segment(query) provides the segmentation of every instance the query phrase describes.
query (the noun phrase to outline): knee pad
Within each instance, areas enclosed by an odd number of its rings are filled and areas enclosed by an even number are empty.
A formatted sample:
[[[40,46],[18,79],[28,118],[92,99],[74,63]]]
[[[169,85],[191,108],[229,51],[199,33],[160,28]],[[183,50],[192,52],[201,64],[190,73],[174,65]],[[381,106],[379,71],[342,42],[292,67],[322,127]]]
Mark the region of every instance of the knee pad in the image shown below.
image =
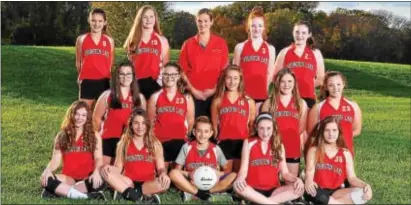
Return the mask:
[[[133,201],[137,201],[141,199],[142,195],[142,194],[139,190],[131,188],[131,187],[127,188],[122,194],[123,198],[129,200]]]
[[[61,184],[61,181],[58,180],[56,176],[54,176],[54,180],[52,177],[49,177],[47,180],[47,186],[45,187],[44,188],[48,191],[52,193],[55,193],[56,188]]]
[[[95,188],[93,188],[93,180],[91,180],[89,181],[90,178],[88,178],[84,180],[85,185],[88,193],[92,192],[96,192],[100,191],[104,188],[105,184],[106,183],[102,183],[99,187]]]

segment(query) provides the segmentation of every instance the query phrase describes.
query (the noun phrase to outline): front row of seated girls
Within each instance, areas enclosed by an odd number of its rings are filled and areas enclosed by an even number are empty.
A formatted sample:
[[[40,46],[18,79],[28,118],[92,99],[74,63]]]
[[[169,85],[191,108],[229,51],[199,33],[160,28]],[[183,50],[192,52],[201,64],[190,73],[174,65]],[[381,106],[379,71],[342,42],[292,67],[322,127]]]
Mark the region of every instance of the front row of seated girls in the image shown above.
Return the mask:
[[[212,123],[208,117],[201,116],[196,119],[192,131],[195,139],[191,139],[183,145],[175,161],[176,165],[168,174],[165,168],[162,144],[153,134],[152,126],[144,109],[137,109],[133,111],[116,150],[116,158],[113,166],[109,165],[102,166],[102,152],[101,137],[93,128],[90,109],[84,101],[76,101],[70,107],[67,112],[60,131],[54,141],[54,147],[52,159],[41,176],[41,183],[43,188],[42,197],[49,196],[55,196],[77,199],[89,198],[106,200],[103,193],[104,181],[118,195],[124,199],[136,202],[141,201],[152,203],[160,203],[160,197],[156,194],[165,192],[169,189],[171,181],[182,192],[185,199],[189,196],[203,200],[208,200],[212,193],[225,192],[234,189],[236,196],[258,204],[278,204],[304,197],[307,201],[317,204],[364,204],[372,198],[372,191],[370,186],[355,176],[352,154],[346,148],[339,123],[337,118],[330,116],[319,122],[313,134],[313,140],[307,152],[306,159],[306,172],[305,183],[299,178],[289,172],[285,159],[284,147],[278,134],[278,130],[275,121],[270,114],[263,112],[258,115],[255,121],[255,134],[244,140],[241,156],[241,165],[238,174],[227,170],[227,161],[220,147],[209,140],[213,135]],[[219,180],[213,188],[206,191],[198,189],[192,182],[192,172],[201,165],[207,165],[215,168]],[[53,174],[59,167],[63,161],[62,174]],[[341,188],[347,178],[351,187]],[[281,184],[280,175],[285,182]]]

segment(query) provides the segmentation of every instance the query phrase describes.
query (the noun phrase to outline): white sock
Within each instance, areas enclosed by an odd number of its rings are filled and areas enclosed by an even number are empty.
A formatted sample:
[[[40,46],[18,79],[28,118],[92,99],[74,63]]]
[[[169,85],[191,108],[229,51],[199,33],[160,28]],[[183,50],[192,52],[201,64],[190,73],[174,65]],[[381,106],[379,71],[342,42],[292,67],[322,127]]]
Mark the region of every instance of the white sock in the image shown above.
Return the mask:
[[[69,190],[68,194],[67,195],[68,198],[75,199],[86,199],[88,198],[87,194],[85,194],[79,191],[72,187]]]

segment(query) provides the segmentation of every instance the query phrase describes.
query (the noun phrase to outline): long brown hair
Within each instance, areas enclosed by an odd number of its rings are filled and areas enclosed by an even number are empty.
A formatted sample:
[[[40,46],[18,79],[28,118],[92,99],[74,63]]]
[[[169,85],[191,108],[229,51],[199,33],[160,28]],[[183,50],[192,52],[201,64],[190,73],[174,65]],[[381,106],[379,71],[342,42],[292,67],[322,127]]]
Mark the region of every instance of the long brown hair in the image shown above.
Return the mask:
[[[182,93],[185,94],[189,93],[189,91],[187,85],[188,85],[186,80],[182,77],[183,72],[181,67],[177,63],[173,62],[169,62],[164,66],[164,70],[167,67],[174,67],[176,69],[180,76],[179,80],[177,82],[177,90]],[[164,81],[163,84],[164,86]]]
[[[329,92],[327,86],[327,85],[329,78],[336,76],[340,76],[343,82],[345,87],[343,88],[347,88],[347,80],[346,78],[341,72],[337,71],[327,71],[325,74],[324,78],[323,83],[320,89],[320,93],[319,100],[323,100],[329,97]]]
[[[282,141],[279,132],[278,126],[275,120],[273,120],[273,116],[270,113],[266,112],[261,112],[256,118],[255,123],[255,127],[254,131],[253,138],[259,138],[258,133],[258,124],[263,120],[268,120],[272,121],[273,131],[271,139],[271,150],[273,153],[273,163],[277,163],[282,160],[281,153],[282,155]]]
[[[300,116],[302,115],[302,100],[299,93],[297,81],[294,73],[288,68],[285,68],[280,70],[277,74],[275,79],[274,92],[271,94],[269,107],[268,111],[272,114],[274,115],[278,108],[278,104],[277,97],[280,96],[280,84],[283,77],[288,74],[292,76],[294,80],[294,87],[292,91],[292,95],[294,99],[294,103]]]
[[[62,151],[70,149],[74,145],[76,136],[75,121],[75,117],[77,110],[82,108],[86,109],[87,113],[87,118],[83,128],[83,139],[84,145],[90,152],[94,152],[96,145],[95,129],[94,129],[92,121],[92,113],[87,103],[83,101],[78,100],[78,101],[73,102],[66,112],[65,116],[60,128],[60,131],[57,142],[56,144],[58,148],[62,150]]]
[[[121,93],[120,86],[119,78],[120,68],[123,67],[130,67],[132,71],[132,81],[130,85],[130,90],[132,94],[133,105],[136,109],[136,107],[141,107],[142,102],[141,101],[140,96],[139,87],[137,83],[137,79],[135,77],[135,70],[133,65],[130,61],[126,61],[117,65],[113,72],[113,76],[111,80],[111,90],[110,94],[111,100],[109,104],[109,107],[115,109],[121,109],[122,107],[120,100]]]
[[[97,14],[103,15],[102,16],[105,21],[107,21],[107,20],[106,14],[104,10],[99,8],[95,8],[91,11],[90,11],[88,19],[89,23],[91,22],[92,16],[92,15]],[[108,30],[107,32],[108,28],[108,22],[103,26],[102,33],[108,35],[109,35]]]
[[[225,80],[227,76],[229,71],[236,71],[239,73],[240,79],[240,80],[237,91],[238,91],[240,96],[245,97],[244,84],[244,79],[242,71],[240,67],[236,65],[232,64],[233,65],[229,65],[223,70],[222,70],[218,78],[217,83],[216,92],[214,96],[214,99],[220,98],[220,100],[223,96],[226,90],[226,87]]]
[[[319,122],[315,127],[312,133],[311,139],[313,139],[312,143],[311,143],[310,147],[315,147],[317,148],[316,155],[316,161],[320,163],[323,162],[324,154],[325,156],[325,151],[324,144],[326,143],[324,137],[324,133],[326,125],[330,123],[336,123],[338,128],[339,134],[337,139],[336,144],[338,148],[347,148],[347,147],[344,140],[342,128],[337,117],[333,116],[328,116]]]
[[[308,32],[312,34],[312,28],[311,24],[307,21],[303,21],[301,20],[297,22],[293,25],[295,26],[293,27],[301,25],[305,25],[308,29]],[[308,46],[313,50],[317,48],[316,43],[313,37],[312,36],[308,38],[306,43],[307,43]]]
[[[123,46],[124,49],[128,52],[135,51],[138,46],[141,40],[142,34],[142,20],[144,13],[148,10],[152,10],[154,13],[155,17],[154,32],[159,33],[157,34],[162,35],[161,28],[160,30],[159,16],[156,10],[153,6],[149,5],[145,5],[141,7],[140,7],[136,14],[132,28],[131,28],[128,36]]]
[[[130,143],[133,139],[135,132],[134,134],[133,127],[133,123],[134,119],[138,116],[140,116],[144,118],[144,123],[146,126],[146,132],[144,135],[144,145],[148,150],[151,155],[154,156],[157,150],[155,150],[155,144],[160,142],[154,135],[152,127],[152,125],[148,119],[147,114],[145,110],[141,108],[137,108],[135,109],[134,109],[131,115],[128,120],[127,126],[121,137],[121,138],[117,146],[116,153],[116,163],[119,162],[124,162],[125,160],[126,154]]]
[[[254,7],[248,16],[247,20],[247,24],[245,27],[248,34],[248,37],[250,40],[251,36],[250,32],[250,28],[252,21],[252,19],[258,17],[263,19],[264,24],[264,28],[265,28],[263,33],[262,36],[264,40],[267,40],[267,29],[266,27],[267,23],[266,19],[264,15],[263,9],[261,6],[258,6]]]

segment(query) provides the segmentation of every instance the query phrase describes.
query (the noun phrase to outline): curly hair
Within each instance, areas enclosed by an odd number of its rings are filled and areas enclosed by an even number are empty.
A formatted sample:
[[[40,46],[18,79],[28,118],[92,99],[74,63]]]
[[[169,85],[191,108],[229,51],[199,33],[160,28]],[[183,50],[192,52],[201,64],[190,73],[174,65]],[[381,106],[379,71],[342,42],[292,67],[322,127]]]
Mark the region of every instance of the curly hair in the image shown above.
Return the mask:
[[[67,150],[74,146],[76,135],[75,122],[75,118],[76,112],[80,109],[84,108],[87,112],[87,118],[83,130],[83,141],[86,147],[90,152],[94,152],[96,145],[95,129],[94,129],[92,121],[92,113],[87,103],[83,101],[79,100],[72,103],[68,109],[65,116],[60,128],[60,132],[58,136],[57,146],[62,150]]]

